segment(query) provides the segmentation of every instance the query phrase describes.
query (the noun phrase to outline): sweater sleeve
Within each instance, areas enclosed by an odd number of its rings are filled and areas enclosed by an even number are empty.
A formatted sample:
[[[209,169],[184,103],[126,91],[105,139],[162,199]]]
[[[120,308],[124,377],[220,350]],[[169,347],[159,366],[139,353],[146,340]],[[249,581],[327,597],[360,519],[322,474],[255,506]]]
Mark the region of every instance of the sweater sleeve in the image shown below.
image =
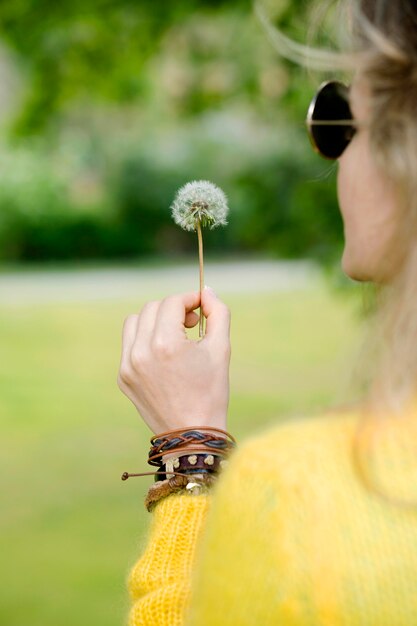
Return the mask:
[[[281,455],[277,448],[265,448],[254,439],[243,443],[225,470],[216,488],[197,557],[191,589],[190,605],[183,626],[212,626],[217,623],[226,626],[277,626],[282,623],[287,626],[302,623],[300,608],[294,600],[296,596],[294,585],[296,579],[291,570],[298,567],[297,559],[288,558],[288,554],[293,554],[291,534],[287,521],[293,517],[294,494],[283,488],[280,456],[284,462],[286,454]]]
[[[210,506],[212,495],[173,494],[161,500],[154,508],[146,545],[142,554],[130,572],[128,580],[128,586],[132,602],[128,622],[129,626],[182,626],[190,595],[190,588],[197,546],[204,529],[206,517]]]
[[[153,511],[150,531],[144,552],[132,570],[129,579],[129,587],[133,604],[130,614],[129,626],[212,626],[219,623],[223,626],[249,625],[275,626],[276,613],[271,613],[270,593],[275,597],[274,607],[279,603],[283,614],[291,619],[285,624],[292,624],[291,616],[298,611],[289,600],[288,578],[283,577],[277,587],[277,577],[285,560],[286,540],[283,525],[285,505],[290,515],[291,501],[284,502],[274,463],[267,462],[268,451],[260,455],[256,440],[239,445],[210,495],[172,495],[160,501]]]

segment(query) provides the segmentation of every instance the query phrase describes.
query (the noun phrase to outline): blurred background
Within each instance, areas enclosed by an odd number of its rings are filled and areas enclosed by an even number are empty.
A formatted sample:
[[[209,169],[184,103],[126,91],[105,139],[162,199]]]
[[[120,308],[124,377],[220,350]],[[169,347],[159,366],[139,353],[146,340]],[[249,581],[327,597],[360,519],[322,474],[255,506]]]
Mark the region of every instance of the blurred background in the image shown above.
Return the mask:
[[[336,203],[335,165],[322,160],[312,152],[304,126],[307,105],[323,76],[313,76],[279,57],[254,15],[251,1],[119,0],[2,0],[0,6],[0,418],[1,422],[0,621],[4,626],[98,624],[105,626],[125,623],[128,605],[125,581],[129,569],[143,547],[150,518],[142,502],[151,480],[147,476],[121,483],[122,471],[146,471],[150,432],[116,385],[123,319],[150,299],[199,288],[197,236],[174,225],[169,208],[178,187],[193,179],[207,179],[222,187],[230,200],[229,226],[204,231],[206,281],[232,309],[231,393],[229,429],[239,440],[278,420],[319,411],[342,398],[361,328],[357,288],[339,270],[344,229]],[[275,0],[277,24],[304,41],[314,3],[302,0]]]

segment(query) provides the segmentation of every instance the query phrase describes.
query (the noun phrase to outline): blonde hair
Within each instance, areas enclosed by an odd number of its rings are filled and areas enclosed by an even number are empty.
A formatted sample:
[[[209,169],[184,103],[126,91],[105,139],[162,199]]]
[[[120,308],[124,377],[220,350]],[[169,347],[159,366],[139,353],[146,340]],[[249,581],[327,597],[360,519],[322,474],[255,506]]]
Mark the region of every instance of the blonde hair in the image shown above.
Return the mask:
[[[416,508],[417,503],[389,496],[371,482],[364,466],[364,457],[361,453],[362,434],[372,420],[376,425],[382,416],[394,416],[397,420],[406,415],[416,399],[417,385],[417,7],[414,0],[345,0],[345,2],[328,2],[326,6],[346,13],[342,20],[338,15],[338,21],[350,25],[350,39],[334,51],[296,42],[274,27],[263,2],[255,2],[255,11],[272,42],[281,55],[312,70],[328,70],[357,71],[366,80],[370,95],[370,144],[377,166],[394,184],[398,193],[400,218],[396,226],[396,235],[391,244],[397,267],[386,282],[374,286],[373,306],[367,320],[367,333],[352,374],[352,387],[360,391],[359,407],[363,416],[356,433],[353,449],[355,466],[365,485],[384,499],[401,506]]]

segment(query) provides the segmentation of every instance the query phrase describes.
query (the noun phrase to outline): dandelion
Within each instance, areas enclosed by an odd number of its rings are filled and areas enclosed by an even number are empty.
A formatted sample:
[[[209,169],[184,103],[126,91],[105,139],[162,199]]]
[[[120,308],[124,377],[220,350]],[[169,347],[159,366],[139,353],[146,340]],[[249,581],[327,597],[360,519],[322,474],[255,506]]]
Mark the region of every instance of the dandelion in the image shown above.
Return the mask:
[[[201,227],[207,226],[212,229],[220,225],[227,225],[226,217],[228,212],[227,198],[221,189],[209,181],[202,180],[189,182],[179,189],[175,198],[171,206],[173,220],[184,229],[191,231],[197,231],[199,248],[200,280],[200,302],[204,284],[203,269],[203,244]],[[202,309],[200,305],[199,336],[203,336],[203,318]]]

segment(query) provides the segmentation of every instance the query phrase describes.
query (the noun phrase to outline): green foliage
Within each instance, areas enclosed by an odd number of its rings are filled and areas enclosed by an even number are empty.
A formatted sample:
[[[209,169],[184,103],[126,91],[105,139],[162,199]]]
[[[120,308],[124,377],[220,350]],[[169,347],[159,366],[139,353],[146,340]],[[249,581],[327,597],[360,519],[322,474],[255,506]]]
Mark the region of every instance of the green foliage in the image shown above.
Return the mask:
[[[143,255],[195,252],[196,241],[192,233],[186,233],[173,222],[169,208],[178,188],[189,180],[206,178],[212,180],[227,192],[231,209],[227,228],[211,230],[205,229],[205,248],[214,252],[266,251],[273,257],[312,257],[326,263],[339,253],[342,234],[342,225],[336,201],[332,171],[305,148],[308,141],[305,134],[277,128],[277,145],[261,142],[257,148],[250,136],[222,145],[228,132],[226,127],[218,129],[221,136],[216,136],[209,127],[205,137],[197,126],[187,131],[181,129],[169,139],[172,155],[165,149],[163,136],[149,145],[145,143],[124,148],[122,153],[108,154],[100,178],[102,200],[92,205],[79,206],[71,194],[71,177],[59,175],[50,166],[49,160],[40,153],[35,164],[30,157],[9,159],[9,169],[13,167],[14,175],[9,177],[7,168],[0,178],[0,254],[4,259],[23,260],[135,257]],[[184,157],[176,160],[177,150],[183,149]]]
[[[324,179],[319,175],[320,169],[310,156],[296,148],[292,151],[268,155],[263,161],[258,161],[248,170],[243,169],[239,178],[240,195],[246,202],[243,219],[239,226],[239,239],[245,247],[255,250],[266,249],[272,255],[283,257],[312,257],[324,262],[328,262],[339,248],[341,231],[341,221],[336,202],[333,179]]]
[[[57,2],[50,0],[3,0],[0,4],[0,35],[16,53],[24,66],[29,81],[26,99],[15,121],[14,132],[19,135],[26,135],[44,129],[57,114],[62,113],[68,103],[80,98],[96,99],[105,98],[121,103],[130,102],[142,97],[145,87],[143,70],[145,62],[157,51],[162,35],[189,16],[197,8],[185,0],[164,0],[163,7],[159,7],[150,0],[133,1],[127,0],[64,0]],[[221,0],[213,1],[198,2],[198,12],[217,11],[231,4]],[[247,12],[250,7],[250,2],[233,2],[234,8],[244,7]]]
[[[0,4],[0,35],[16,55],[16,69],[24,79],[25,97],[16,104],[10,127],[15,144],[5,146],[0,178],[0,259],[31,260],[138,257],[145,255],[195,252],[195,239],[175,225],[168,210],[177,189],[191,179],[209,179],[223,188],[231,201],[228,227],[207,233],[204,243],[208,250],[233,252],[262,251],[274,256],[313,256],[326,264],[339,253],[342,233],[332,177],[327,176],[328,166],[311,152],[302,124],[315,84],[310,87],[306,74],[280,59],[253,16],[251,2],[164,2],[162,11],[154,2],[87,0],[67,1],[6,0]],[[279,25],[300,30],[306,2],[277,1]],[[85,178],[91,177],[99,190],[93,199],[83,191]],[[36,134],[41,140],[27,141]]]
[[[33,153],[18,152],[2,155],[0,182],[0,258],[11,260],[37,260],[71,258],[82,258],[101,253],[100,249],[91,245],[95,240],[100,230],[99,222],[94,215],[75,210],[66,187],[66,181],[55,172],[48,159],[35,159]]]

